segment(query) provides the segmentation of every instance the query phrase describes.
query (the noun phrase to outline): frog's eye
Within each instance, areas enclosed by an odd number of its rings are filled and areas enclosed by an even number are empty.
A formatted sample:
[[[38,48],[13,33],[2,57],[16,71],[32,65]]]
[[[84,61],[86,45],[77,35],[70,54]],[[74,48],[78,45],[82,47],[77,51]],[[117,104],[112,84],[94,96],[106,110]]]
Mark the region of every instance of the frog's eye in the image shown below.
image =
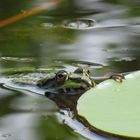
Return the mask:
[[[88,69],[79,68],[75,70],[74,73],[81,74],[86,74],[84,75],[89,76],[90,72]]]
[[[66,71],[62,70],[63,71],[59,71],[58,74],[57,72],[55,78],[57,79],[55,80],[59,82],[64,81],[68,79],[68,73]]]
[[[85,73],[84,72],[84,69],[83,68],[79,68],[75,70],[74,73],[81,74]]]

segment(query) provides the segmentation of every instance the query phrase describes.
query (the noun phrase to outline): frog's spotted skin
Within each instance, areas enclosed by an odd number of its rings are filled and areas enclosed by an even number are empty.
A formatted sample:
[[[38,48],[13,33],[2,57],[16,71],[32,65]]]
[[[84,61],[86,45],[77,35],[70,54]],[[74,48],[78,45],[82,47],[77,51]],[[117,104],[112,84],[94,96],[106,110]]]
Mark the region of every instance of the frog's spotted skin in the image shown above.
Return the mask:
[[[62,70],[55,72],[48,73],[42,72],[38,72],[18,73],[9,77],[5,83],[4,81],[4,86],[10,88],[12,88],[16,90],[25,90],[37,93],[42,94],[46,96],[50,99],[54,101],[58,106],[71,108],[71,106],[75,106],[76,103],[78,98],[86,91],[92,87],[94,86],[94,85],[89,76],[89,71],[81,68],[77,68],[74,72],[68,72],[64,70]]]

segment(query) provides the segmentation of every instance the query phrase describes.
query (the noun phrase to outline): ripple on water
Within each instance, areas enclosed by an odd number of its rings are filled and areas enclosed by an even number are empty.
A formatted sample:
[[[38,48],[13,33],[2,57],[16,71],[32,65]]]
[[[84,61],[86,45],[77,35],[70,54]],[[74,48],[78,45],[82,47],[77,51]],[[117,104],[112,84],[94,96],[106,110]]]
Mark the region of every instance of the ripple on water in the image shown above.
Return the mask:
[[[58,23],[54,23],[53,19],[52,21],[45,22],[41,24],[41,26],[48,29],[48,28],[63,27],[61,28],[75,29],[79,30],[90,29],[94,27],[96,23],[96,21],[92,19],[84,18],[73,18],[75,19],[70,19],[62,20],[61,22],[61,19]]]
[[[47,28],[52,28],[57,26],[52,23],[46,22],[47,23],[42,23],[41,26]]]
[[[63,22],[62,27],[72,29],[89,29],[94,27],[96,23],[95,20],[86,18],[75,18],[77,19],[72,19],[66,20]]]
[[[112,58],[113,61],[120,62],[124,61],[128,62],[129,61],[133,61],[137,59],[134,57],[124,57],[122,58],[113,58],[115,59]]]
[[[11,139],[9,140],[14,140],[13,135],[10,133],[2,133],[4,134],[0,134],[0,139],[2,140],[6,140]]]
[[[33,58],[26,58],[12,57],[0,57],[0,61],[8,61],[21,62],[32,62],[33,60]]]
[[[55,63],[59,63],[61,65],[62,63],[63,67],[64,65],[66,69],[69,65],[70,66],[75,68],[79,67],[94,68],[100,68],[104,67],[104,64],[97,63],[86,61],[78,60],[66,59],[68,60],[64,59],[66,60],[56,59],[54,61]]]

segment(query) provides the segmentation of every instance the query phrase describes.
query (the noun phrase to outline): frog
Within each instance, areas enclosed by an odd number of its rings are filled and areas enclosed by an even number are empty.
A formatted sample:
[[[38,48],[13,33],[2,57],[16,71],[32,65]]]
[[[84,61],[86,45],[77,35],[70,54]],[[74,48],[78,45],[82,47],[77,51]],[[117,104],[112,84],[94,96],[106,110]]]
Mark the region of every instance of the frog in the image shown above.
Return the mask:
[[[11,79],[9,80],[11,84],[10,83],[8,87],[17,87],[17,89],[25,89],[29,91],[35,92],[38,90],[42,91],[45,96],[56,103],[56,105],[60,108],[67,108],[71,110],[74,110],[75,106],[76,108],[77,101],[81,95],[85,93],[88,90],[95,87],[96,86],[95,79],[96,78],[92,78],[90,71],[88,69],[82,68],[81,67],[76,69],[72,72],[69,72],[65,70],[60,70],[56,72],[48,73],[50,74],[34,72],[28,73],[23,73],[15,75],[14,75],[8,79]],[[117,81],[122,82],[122,79],[124,79],[124,76],[119,74],[115,74],[108,77],[100,80],[102,80],[102,81],[106,79],[113,79]],[[6,80],[5,85],[6,85],[8,83]]]
[[[61,108],[68,108],[74,110],[76,110],[75,109],[77,102],[77,101],[81,95],[91,88],[94,88],[96,85],[95,79],[91,77],[91,74],[89,70],[84,68],[80,68],[82,67],[78,68],[73,72],[68,73],[67,71],[63,70],[58,71],[55,75],[55,76],[48,79],[42,79],[37,82],[37,86],[38,86],[41,88],[45,89],[45,96],[52,100]],[[116,81],[121,83],[125,78],[123,74],[113,74],[110,76],[102,78],[104,79],[99,79],[101,80],[112,79]]]
[[[72,72],[68,72],[65,70],[61,70],[56,73],[55,74],[53,77],[46,79],[47,78],[42,79],[37,82],[37,86],[41,88],[45,89],[45,96],[50,99],[56,103],[58,107],[68,109],[74,109],[77,103],[78,98],[84,93],[91,88],[95,86],[95,82],[90,78],[90,72],[88,69],[78,68]]]
[[[51,100],[56,104],[58,108],[66,108],[73,109],[75,105],[76,106],[78,98],[84,93],[91,88],[95,86],[95,82],[90,78],[90,72],[88,69],[82,68],[77,68],[72,71],[68,71],[64,69],[60,69],[40,70],[37,69],[33,70],[29,70],[19,71],[17,70],[4,75],[8,75],[3,79],[1,79],[3,87],[4,87],[18,91],[29,91],[29,95],[31,93],[31,95],[37,95],[32,93],[36,93],[44,96]]]

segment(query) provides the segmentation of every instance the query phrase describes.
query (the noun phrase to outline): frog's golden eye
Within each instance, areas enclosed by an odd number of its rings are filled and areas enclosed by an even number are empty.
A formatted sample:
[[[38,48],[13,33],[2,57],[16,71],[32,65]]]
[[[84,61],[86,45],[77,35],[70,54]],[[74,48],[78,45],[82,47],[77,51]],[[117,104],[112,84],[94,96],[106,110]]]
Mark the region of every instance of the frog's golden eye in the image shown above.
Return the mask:
[[[61,82],[62,82],[68,79],[68,73],[66,71],[62,70],[58,72],[57,72],[55,77],[56,81]]]

